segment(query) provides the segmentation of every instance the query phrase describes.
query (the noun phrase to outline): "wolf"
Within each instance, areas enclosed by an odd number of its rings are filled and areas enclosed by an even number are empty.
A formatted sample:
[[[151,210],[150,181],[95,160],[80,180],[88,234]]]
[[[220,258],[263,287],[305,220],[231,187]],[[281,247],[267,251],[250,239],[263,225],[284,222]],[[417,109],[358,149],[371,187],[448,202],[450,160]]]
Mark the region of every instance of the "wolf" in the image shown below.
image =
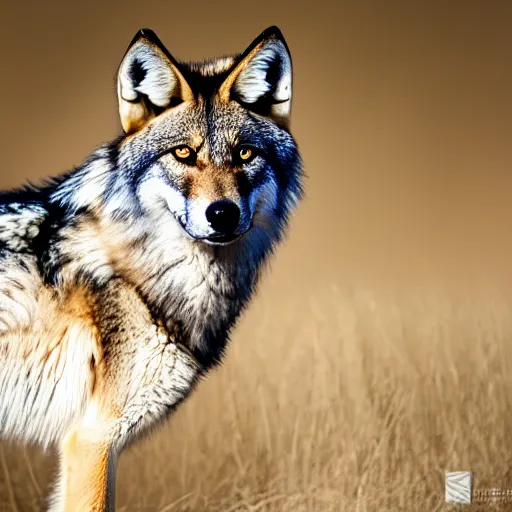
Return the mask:
[[[123,135],[99,147],[81,165],[38,186],[30,185],[0,194],[0,436],[57,447],[60,461],[57,481],[48,502],[50,511],[112,511],[115,507],[115,481],[117,460],[123,449],[162,422],[189,395],[203,376],[220,362],[234,324],[248,304],[270,255],[286,234],[290,216],[303,195],[303,168],[297,144],[290,132],[292,93],[292,63],[288,45],[277,26],[263,31],[243,53],[201,62],[180,62],[173,57],[151,29],[141,29],[129,45],[117,72],[117,98]]]

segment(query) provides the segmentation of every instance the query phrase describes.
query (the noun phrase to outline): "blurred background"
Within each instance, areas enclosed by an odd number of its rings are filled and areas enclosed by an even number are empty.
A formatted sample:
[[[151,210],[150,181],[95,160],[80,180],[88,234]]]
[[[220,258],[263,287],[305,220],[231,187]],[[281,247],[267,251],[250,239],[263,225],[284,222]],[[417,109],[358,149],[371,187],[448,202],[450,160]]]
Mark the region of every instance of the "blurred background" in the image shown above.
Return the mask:
[[[22,3],[0,0],[0,43],[2,116],[0,186],[6,188],[63,172],[82,161],[98,144],[119,135],[114,77],[125,48],[140,27],[153,28],[176,59],[194,60],[242,51],[266,26],[278,24],[287,39],[294,61],[293,127],[307,170],[306,197],[295,216],[288,240],[275,257],[255,300],[235,331],[225,362],[161,430],[123,455],[119,469],[118,510],[193,511],[319,510],[394,511],[452,510],[444,502],[444,471],[472,470],[475,487],[512,489],[512,450],[508,435],[512,427],[512,246],[511,242],[512,192],[512,4],[507,2],[327,2],[260,1],[256,3],[214,2],[110,1]],[[6,443],[0,446],[0,510],[41,510],[56,466],[53,453]],[[490,504],[473,504],[463,510],[487,510]],[[491,505],[510,511],[512,503]]]

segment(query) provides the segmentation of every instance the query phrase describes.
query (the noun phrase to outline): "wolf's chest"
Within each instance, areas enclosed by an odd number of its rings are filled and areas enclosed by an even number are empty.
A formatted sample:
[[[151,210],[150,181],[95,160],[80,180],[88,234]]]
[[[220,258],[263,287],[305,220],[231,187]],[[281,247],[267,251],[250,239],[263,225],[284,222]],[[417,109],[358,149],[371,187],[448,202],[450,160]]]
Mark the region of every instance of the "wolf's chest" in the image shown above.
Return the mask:
[[[226,265],[223,261],[204,254],[183,257],[178,264],[169,263],[167,268],[163,268],[158,277],[147,281],[144,287],[144,293],[153,305],[158,317],[166,324],[179,323],[188,340],[189,347],[199,359],[208,365],[219,357],[227,341],[230,330],[249,297],[252,286],[253,276],[241,265]]]

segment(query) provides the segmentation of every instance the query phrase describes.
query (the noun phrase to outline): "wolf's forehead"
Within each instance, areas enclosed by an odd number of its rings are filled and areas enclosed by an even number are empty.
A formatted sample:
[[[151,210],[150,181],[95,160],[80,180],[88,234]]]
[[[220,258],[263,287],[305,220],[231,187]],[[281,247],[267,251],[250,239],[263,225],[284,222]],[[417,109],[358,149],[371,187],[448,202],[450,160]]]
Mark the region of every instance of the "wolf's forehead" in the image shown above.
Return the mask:
[[[234,102],[229,105],[225,105],[212,101],[206,101],[202,97],[196,102],[186,107],[180,112],[169,111],[163,115],[160,123],[155,123],[157,127],[161,124],[161,128],[156,130],[162,134],[162,142],[181,138],[185,138],[197,145],[201,145],[203,140],[209,145],[237,144],[241,132],[249,121],[247,113],[243,108]]]
[[[218,75],[222,75],[232,68],[235,62],[235,56],[224,56],[216,58],[200,61],[191,62],[187,63],[187,67],[192,71],[200,74],[205,77],[212,77]]]

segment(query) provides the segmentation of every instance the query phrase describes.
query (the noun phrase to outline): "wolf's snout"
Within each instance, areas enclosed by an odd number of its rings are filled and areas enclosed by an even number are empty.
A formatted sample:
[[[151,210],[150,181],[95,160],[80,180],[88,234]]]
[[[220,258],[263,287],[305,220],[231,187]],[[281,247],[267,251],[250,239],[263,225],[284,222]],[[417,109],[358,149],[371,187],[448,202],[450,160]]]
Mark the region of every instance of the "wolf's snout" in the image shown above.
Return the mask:
[[[206,217],[210,225],[215,231],[226,234],[234,232],[238,226],[240,219],[240,209],[233,201],[227,200],[218,200],[208,206],[206,210]]]

